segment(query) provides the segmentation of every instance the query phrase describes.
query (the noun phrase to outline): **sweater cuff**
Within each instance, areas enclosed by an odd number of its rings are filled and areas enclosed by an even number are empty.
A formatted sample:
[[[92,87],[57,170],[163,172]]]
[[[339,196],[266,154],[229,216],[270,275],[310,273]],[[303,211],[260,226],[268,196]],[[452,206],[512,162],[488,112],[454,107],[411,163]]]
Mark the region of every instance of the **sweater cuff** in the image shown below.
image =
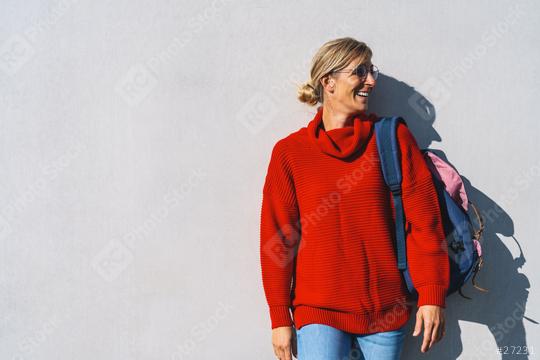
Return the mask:
[[[289,306],[272,306],[269,308],[270,312],[270,316],[272,325],[272,329],[279,327],[286,326],[293,326],[293,322],[290,313]]]
[[[417,307],[424,305],[436,305],[445,308],[445,301],[447,292],[447,288],[441,285],[426,285],[420,287],[417,289],[418,295]]]

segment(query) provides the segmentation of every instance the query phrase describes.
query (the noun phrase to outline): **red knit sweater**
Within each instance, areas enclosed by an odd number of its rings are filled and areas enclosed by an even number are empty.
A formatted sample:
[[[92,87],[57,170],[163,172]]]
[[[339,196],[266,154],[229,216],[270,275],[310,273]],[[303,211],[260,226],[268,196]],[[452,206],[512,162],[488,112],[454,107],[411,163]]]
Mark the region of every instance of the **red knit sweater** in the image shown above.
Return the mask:
[[[374,114],[357,116],[351,126],[324,131],[321,106],[308,125],[278,141],[273,148],[263,189],[260,234],[260,257],[264,290],[269,309],[272,328],[294,325],[298,329],[309,323],[326,324],[345,331],[361,334],[398,329],[408,321],[414,303],[409,297],[404,280],[398,269],[394,245],[395,241],[394,224],[395,214],[391,194],[384,182],[375,139],[374,123],[379,118]],[[445,307],[445,298],[449,283],[449,266],[446,242],[440,217],[438,200],[429,170],[413,136],[407,127],[400,123],[397,134],[402,156],[402,194],[406,219],[407,257],[413,283],[419,294],[417,306],[431,304]]]

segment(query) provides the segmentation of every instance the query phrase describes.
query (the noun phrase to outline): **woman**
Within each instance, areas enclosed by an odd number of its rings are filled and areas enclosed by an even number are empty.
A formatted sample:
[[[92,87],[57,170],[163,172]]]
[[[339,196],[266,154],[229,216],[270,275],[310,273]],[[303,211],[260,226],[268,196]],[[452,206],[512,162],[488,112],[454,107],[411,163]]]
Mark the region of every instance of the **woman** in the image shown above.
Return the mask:
[[[277,141],[273,148],[263,189],[260,252],[263,284],[272,324],[272,339],[275,355],[282,360],[292,359],[291,351],[301,360],[370,359],[399,359],[405,335],[405,327],[414,306],[396,262],[394,243],[394,206],[380,167],[374,131],[375,114],[367,114],[368,99],[376,83],[378,70],[372,63],[372,50],[364,43],[348,37],[326,42],[314,56],[311,69],[311,79],[299,89],[299,100],[310,105],[322,104],[313,119],[304,127]],[[411,276],[418,293],[415,336],[424,328],[421,351],[425,352],[444,335],[444,313],[446,292],[449,285],[449,267],[446,242],[440,217],[438,199],[429,170],[413,136],[405,125],[399,124],[397,130],[402,162],[402,196],[407,222],[407,255]]]

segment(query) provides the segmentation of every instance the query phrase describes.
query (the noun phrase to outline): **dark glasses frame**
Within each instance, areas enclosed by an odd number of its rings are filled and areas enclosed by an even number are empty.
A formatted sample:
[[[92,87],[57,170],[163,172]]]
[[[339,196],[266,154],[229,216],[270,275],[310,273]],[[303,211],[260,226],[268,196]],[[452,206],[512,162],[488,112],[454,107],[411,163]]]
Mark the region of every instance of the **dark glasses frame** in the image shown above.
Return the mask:
[[[356,75],[361,79],[363,80],[368,77],[367,76],[368,72],[367,65],[363,63],[362,63],[357,66],[351,71],[351,69],[337,70],[332,71],[332,73],[348,72],[352,72],[350,73]],[[372,64],[370,66],[370,72],[375,81],[377,79],[379,74],[379,70],[377,66],[376,66]]]

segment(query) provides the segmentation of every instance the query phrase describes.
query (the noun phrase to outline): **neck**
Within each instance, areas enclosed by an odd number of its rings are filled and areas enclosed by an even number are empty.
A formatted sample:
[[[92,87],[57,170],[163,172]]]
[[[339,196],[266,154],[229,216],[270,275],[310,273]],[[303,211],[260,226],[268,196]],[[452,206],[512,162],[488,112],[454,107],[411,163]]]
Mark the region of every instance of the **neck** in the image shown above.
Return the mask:
[[[331,104],[323,104],[323,108],[322,121],[325,131],[327,131],[338,128],[342,128],[346,126],[352,126],[354,117],[359,113],[351,113],[338,110]]]

